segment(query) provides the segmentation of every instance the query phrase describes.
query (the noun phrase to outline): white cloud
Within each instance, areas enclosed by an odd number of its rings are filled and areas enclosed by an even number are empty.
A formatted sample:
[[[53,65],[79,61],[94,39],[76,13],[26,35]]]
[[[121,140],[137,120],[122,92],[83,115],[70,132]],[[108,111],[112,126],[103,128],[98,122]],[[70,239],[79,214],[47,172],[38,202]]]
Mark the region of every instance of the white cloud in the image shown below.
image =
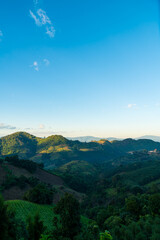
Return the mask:
[[[127,108],[132,108],[136,107],[136,104],[129,104],[128,103]]]
[[[43,60],[46,66],[50,65],[50,61],[47,59],[45,59]]]
[[[40,19],[41,24],[43,25],[47,24],[47,23],[51,25],[52,24],[49,18],[44,10],[40,9],[38,9],[37,13]]]
[[[36,13],[34,14],[30,9],[29,13],[30,11],[30,15],[34,20],[36,25],[39,26],[45,26],[46,32],[47,36],[48,34],[52,39],[55,35],[55,30],[53,25],[50,19],[47,15],[45,11],[41,9],[38,9]]]
[[[5,123],[0,123],[0,129],[10,129],[11,130],[16,129],[16,127],[8,125],[3,124]]]
[[[41,22],[40,21],[36,16],[35,14],[34,16],[34,14],[30,9],[29,13],[30,11],[30,15],[35,21],[36,25],[41,26]]]
[[[46,34],[48,34],[52,39],[55,35],[55,30],[53,26],[49,26],[51,27],[46,27]]]
[[[32,65],[29,66],[35,69],[35,71],[37,71],[38,73],[39,69],[39,65],[37,61],[34,61]]]
[[[43,59],[43,63],[41,60],[39,64],[37,61],[34,61],[32,65],[29,66],[33,68],[34,68],[34,70],[38,72],[40,69],[39,65],[40,66],[44,66],[42,65],[49,66],[50,65],[50,61],[47,59]]]

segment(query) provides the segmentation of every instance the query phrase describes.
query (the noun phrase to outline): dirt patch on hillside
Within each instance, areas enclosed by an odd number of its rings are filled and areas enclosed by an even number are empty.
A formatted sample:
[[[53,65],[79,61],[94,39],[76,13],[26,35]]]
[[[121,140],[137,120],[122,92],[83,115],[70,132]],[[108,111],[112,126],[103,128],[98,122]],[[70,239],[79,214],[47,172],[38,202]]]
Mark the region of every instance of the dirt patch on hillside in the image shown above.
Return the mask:
[[[85,195],[77,192],[67,187],[64,182],[61,178],[46,171],[39,168],[32,174],[25,169],[16,167],[6,163],[2,166],[1,164],[0,167],[0,185],[4,182],[7,171],[10,170],[14,176],[19,177],[23,175],[24,176],[28,178],[30,177],[34,177],[38,179],[39,179],[40,182],[52,185],[56,190],[56,193],[54,194],[53,203],[56,204],[66,192],[72,194],[80,201],[84,200]],[[23,199],[25,192],[32,188],[31,186],[27,184],[23,189],[18,187],[19,186],[12,186],[11,188],[4,190],[2,194],[5,200]]]
[[[6,174],[6,173],[3,167],[2,166],[1,164],[0,167],[0,183],[1,185],[4,181]]]
[[[30,187],[28,186],[24,187],[26,188],[20,189],[19,187],[15,186],[12,187],[4,191],[2,194],[5,200],[15,200],[19,199],[22,200],[24,195],[26,191],[30,189]]]
[[[50,173],[47,172],[39,168],[38,168],[36,172],[34,174],[35,178],[36,177],[42,182],[53,185],[62,185],[64,184],[63,180],[59,177]]]
[[[47,184],[56,185],[62,185],[64,184],[63,180],[59,177],[48,172],[39,168],[37,168],[37,169],[33,174],[22,168],[20,168],[7,164],[8,168],[12,171],[13,175],[18,176],[16,177],[20,177],[22,175],[28,178],[31,177],[35,177],[39,179],[39,181],[40,181]]]

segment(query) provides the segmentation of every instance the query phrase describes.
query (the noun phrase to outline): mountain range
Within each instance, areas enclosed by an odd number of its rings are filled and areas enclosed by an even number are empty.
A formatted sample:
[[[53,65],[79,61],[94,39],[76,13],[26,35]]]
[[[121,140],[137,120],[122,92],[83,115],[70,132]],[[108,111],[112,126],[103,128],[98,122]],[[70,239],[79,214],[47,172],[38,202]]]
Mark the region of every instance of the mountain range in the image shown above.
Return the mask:
[[[85,142],[98,141],[102,139],[102,138],[100,138],[101,137],[87,136],[81,136],[79,137],[67,137],[67,139],[72,140],[77,140],[81,142]],[[133,139],[139,140],[137,139],[145,139],[154,140],[152,141],[160,142],[160,136],[147,135],[143,135],[145,136],[141,136]],[[123,138],[107,137],[108,138],[103,138],[104,139],[108,140],[109,141],[119,140],[123,140]]]
[[[143,139],[136,140],[129,138],[130,139],[109,141],[105,139],[102,139],[98,141],[88,142],[90,143],[84,142],[69,140],[60,135],[54,135],[46,138],[42,138],[36,137],[28,133],[24,132],[18,132],[7,136],[0,139],[0,157],[4,157],[12,155],[19,155],[20,158],[24,159],[28,159],[38,163],[43,163],[46,169],[53,169],[69,162],[77,160],[90,162],[91,163],[102,163],[125,155],[129,152],[143,150],[152,151],[156,149],[160,150],[160,143],[151,140]]]

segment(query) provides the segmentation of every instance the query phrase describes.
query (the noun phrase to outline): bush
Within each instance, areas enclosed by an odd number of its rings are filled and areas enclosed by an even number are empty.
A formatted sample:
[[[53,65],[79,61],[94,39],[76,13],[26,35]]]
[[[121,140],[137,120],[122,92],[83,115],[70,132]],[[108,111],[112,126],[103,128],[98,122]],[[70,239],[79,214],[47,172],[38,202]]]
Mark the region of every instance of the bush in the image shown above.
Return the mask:
[[[37,185],[33,188],[32,189],[27,191],[24,196],[23,199],[34,203],[43,204],[52,204],[54,191],[53,190],[52,188],[44,184],[39,184]]]

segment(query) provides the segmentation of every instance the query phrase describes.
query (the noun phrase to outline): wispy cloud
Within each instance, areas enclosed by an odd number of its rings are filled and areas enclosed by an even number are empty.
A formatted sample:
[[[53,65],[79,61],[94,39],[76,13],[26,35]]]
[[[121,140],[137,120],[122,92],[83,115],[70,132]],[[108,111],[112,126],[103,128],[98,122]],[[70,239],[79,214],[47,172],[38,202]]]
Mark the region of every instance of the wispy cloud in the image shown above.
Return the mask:
[[[37,18],[35,14],[30,10],[29,13],[30,11],[30,16],[34,19],[37,26],[41,26],[41,23],[39,18]]]
[[[38,62],[36,61],[34,61],[32,65],[29,66],[31,67],[36,71],[38,72],[40,69],[40,67],[46,66],[46,67],[50,65],[50,61],[47,59],[43,59],[43,62],[42,60]]]
[[[47,67],[48,66],[50,65],[50,61],[47,59],[43,59],[43,61]]]
[[[47,27],[46,30],[46,34],[48,34],[52,39],[55,35],[55,30],[53,26],[49,26],[51,27]]]
[[[37,71],[39,71],[39,66],[37,61],[36,60],[33,64],[34,69]]]
[[[0,129],[8,129],[12,130],[16,129],[16,127],[9,125],[3,124],[5,123],[0,123]]]
[[[44,10],[40,9],[38,9],[37,13],[39,17],[41,24],[44,25],[48,24],[51,25],[52,24],[51,21]]]
[[[134,104],[128,104],[127,107],[128,108],[130,109],[136,107],[138,105]]]
[[[29,11],[30,15],[34,20],[36,25],[39,26],[45,26],[46,32],[46,34],[52,38],[55,36],[55,29],[50,19],[47,15],[45,11],[41,9],[39,9],[35,12],[37,13],[33,13],[31,10]]]
[[[3,35],[3,33],[0,29],[0,40],[1,42]]]
[[[29,66],[35,69],[34,70],[38,72],[39,70],[39,65],[37,61],[34,61],[32,65]]]

